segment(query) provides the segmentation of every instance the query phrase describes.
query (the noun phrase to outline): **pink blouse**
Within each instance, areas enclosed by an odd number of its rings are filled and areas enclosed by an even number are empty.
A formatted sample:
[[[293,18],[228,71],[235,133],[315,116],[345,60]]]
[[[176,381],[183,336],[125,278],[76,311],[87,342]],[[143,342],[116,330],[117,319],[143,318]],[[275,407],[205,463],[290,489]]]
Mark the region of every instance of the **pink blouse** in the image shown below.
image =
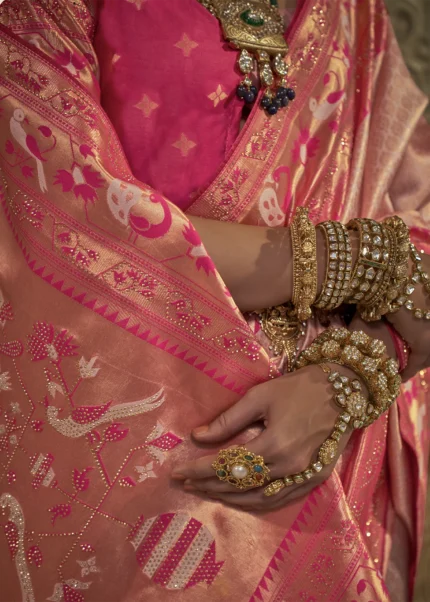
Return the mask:
[[[236,96],[235,90],[241,77],[235,65],[239,54],[224,43],[218,20],[195,0],[130,0],[124,1],[100,0],[95,46],[99,58],[101,74],[102,103],[119,136],[135,176],[159,191],[185,211],[193,200],[214,178],[227,157],[229,150],[239,131],[243,103]]]

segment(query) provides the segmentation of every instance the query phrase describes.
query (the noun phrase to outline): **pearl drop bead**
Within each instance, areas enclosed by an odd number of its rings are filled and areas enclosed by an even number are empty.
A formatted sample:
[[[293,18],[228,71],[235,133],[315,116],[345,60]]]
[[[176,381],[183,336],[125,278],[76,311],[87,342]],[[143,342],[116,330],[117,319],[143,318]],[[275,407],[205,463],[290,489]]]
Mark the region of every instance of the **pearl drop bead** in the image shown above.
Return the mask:
[[[247,477],[248,475],[248,470],[245,466],[240,464],[237,464],[233,466],[231,470],[232,476],[236,478],[241,480]]]

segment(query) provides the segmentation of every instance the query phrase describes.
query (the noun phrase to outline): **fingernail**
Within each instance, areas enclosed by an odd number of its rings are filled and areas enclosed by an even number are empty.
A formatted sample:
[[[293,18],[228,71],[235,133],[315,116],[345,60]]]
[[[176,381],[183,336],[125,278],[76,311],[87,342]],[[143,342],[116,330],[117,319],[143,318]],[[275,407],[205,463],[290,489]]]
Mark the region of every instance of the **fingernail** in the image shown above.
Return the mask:
[[[188,484],[184,484],[184,490],[189,491],[196,491],[196,487],[192,486],[194,485]]]
[[[185,475],[182,474],[178,472],[174,472],[171,474],[171,478],[173,479],[180,480],[184,480],[186,479]]]
[[[193,433],[196,435],[201,435],[205,433],[209,430],[208,427],[209,426],[202,426],[193,430]]]

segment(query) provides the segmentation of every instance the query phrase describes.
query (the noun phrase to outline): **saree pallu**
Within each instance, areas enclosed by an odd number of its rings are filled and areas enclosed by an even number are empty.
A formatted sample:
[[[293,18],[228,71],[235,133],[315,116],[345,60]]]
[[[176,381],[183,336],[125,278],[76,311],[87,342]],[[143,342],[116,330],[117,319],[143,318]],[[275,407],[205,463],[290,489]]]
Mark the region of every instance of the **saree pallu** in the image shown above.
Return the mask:
[[[389,575],[393,600],[410,598],[423,523],[427,452],[426,407],[428,392],[425,373],[408,382],[396,406],[370,428],[355,434],[331,477],[304,499],[273,513],[250,514],[187,494],[168,479],[174,463],[207,453],[189,440],[191,429],[212,419],[255,385],[269,378],[270,359],[239,312],[186,216],[168,200],[133,177],[116,135],[99,102],[98,68],[92,45],[94,7],[81,0],[6,0],[0,7],[0,159],[1,163],[0,272],[0,520],[3,532],[0,538],[0,600],[88,602],[159,600],[267,602],[390,600],[385,580]],[[400,214],[406,219],[420,248],[430,250],[429,134],[420,118],[426,101],[411,81],[398,50],[383,5],[376,0],[344,2],[305,0],[289,36],[292,84],[300,93],[289,111],[269,120],[256,106],[215,180],[189,208],[189,214],[244,223],[281,225],[288,222],[296,205],[308,206],[314,221]]]

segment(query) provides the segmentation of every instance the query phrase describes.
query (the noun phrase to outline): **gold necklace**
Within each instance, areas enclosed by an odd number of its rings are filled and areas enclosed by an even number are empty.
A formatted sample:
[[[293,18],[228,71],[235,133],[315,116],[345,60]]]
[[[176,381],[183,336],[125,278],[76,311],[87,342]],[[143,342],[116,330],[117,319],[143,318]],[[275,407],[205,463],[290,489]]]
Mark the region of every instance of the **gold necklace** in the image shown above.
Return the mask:
[[[256,99],[258,91],[250,76],[257,63],[260,82],[264,92],[261,101],[261,105],[269,115],[274,115],[282,107],[286,107],[295,97],[295,91],[287,85],[288,66],[285,61],[285,57],[288,50],[284,37],[284,26],[282,18],[277,7],[277,0],[197,0],[220,21],[224,37],[233,48],[240,50],[238,61],[238,68],[245,77],[241,81],[237,87],[236,92],[238,97],[248,104],[252,104]]]

